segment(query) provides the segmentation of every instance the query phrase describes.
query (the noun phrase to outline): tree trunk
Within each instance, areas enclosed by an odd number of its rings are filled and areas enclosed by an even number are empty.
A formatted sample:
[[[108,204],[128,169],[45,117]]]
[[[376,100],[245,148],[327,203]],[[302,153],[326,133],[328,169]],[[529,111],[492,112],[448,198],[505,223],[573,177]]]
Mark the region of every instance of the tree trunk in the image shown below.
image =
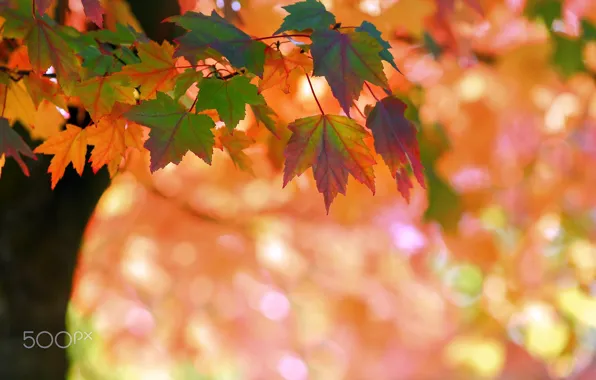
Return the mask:
[[[50,187],[50,175],[46,173],[51,156],[39,155],[38,161],[26,160],[31,172],[31,177],[25,177],[14,160],[8,159],[0,180],[0,379],[27,380],[64,379],[68,369],[66,350],[58,347],[68,345],[69,340],[64,333],[58,336],[58,341],[50,345],[50,339],[66,329],[65,322],[66,312],[71,292],[73,274],[84,229],[101,195],[109,183],[109,176],[105,169],[94,175],[88,164],[81,178],[70,167],[53,192]],[[24,136],[28,133],[21,129],[18,133]],[[32,343],[40,333],[36,343]]]
[[[69,341],[65,333],[59,334],[57,341],[45,348],[50,342],[50,336],[55,337],[62,331],[66,331],[66,312],[71,293],[73,274],[84,230],[100,197],[110,183],[106,168],[94,175],[88,164],[80,178],[70,166],[53,192],[50,187],[50,176],[47,171],[51,156],[38,155],[38,162],[25,158],[32,176],[25,177],[13,159],[7,159],[0,181],[0,379],[15,380],[57,380],[66,378],[69,366],[66,350],[58,347],[68,345]],[[160,22],[166,17],[179,14],[178,1],[148,0],[128,0],[131,7],[149,38],[159,41],[166,39],[170,40],[182,31],[174,25]],[[20,136],[27,136],[27,132],[16,126]],[[28,144],[34,148],[35,143],[25,138]]]

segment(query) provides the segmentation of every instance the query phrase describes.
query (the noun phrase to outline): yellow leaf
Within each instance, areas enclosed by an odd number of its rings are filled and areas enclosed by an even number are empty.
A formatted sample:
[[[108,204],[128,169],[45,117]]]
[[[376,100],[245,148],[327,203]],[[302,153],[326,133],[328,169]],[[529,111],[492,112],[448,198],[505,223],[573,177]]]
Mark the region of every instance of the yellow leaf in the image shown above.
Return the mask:
[[[67,124],[65,130],[49,139],[35,149],[33,153],[40,153],[54,155],[50,163],[48,172],[52,174],[52,189],[54,189],[58,181],[63,177],[66,167],[71,163],[79,175],[82,175],[84,169],[87,146],[87,140],[86,131],[75,125]]]
[[[34,122],[31,127],[26,127],[33,139],[41,139],[45,140],[59,133],[66,120],[62,114],[58,110],[55,105],[46,100],[42,101],[34,115]]]
[[[9,79],[7,74],[0,73],[0,114],[11,122],[11,124],[18,120],[27,127],[30,127],[34,124],[35,120],[36,107],[23,81],[13,81]]]

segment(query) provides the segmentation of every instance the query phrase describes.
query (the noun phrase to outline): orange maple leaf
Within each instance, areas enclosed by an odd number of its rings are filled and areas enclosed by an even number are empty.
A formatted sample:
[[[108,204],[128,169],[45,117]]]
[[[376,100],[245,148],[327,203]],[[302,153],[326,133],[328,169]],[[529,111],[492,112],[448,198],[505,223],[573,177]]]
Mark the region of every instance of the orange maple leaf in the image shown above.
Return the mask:
[[[123,119],[115,120],[106,118],[91,127],[87,128],[87,143],[94,146],[92,151],[90,160],[92,168],[95,174],[102,166],[107,165],[111,173],[115,166],[119,165],[122,158],[128,147],[135,148],[139,150],[143,150],[143,127],[134,123],[128,123]]]
[[[215,137],[215,147],[227,151],[235,166],[240,169],[254,175],[252,168],[252,163],[250,157],[243,151],[254,143],[254,140],[248,136],[244,131],[238,130],[232,134],[227,128],[217,128],[214,133]]]
[[[121,102],[129,104],[135,104],[136,100],[134,94],[134,89],[126,79],[125,77],[113,75],[111,76],[98,76],[81,83],[76,87],[75,92],[89,113],[92,119],[96,121],[106,115],[110,114],[116,102]]]
[[[279,51],[273,48],[268,47],[265,52],[265,64],[263,78],[259,84],[259,93],[263,91],[281,84],[282,91],[287,94],[290,90],[289,77],[293,70],[299,68],[303,68],[309,73],[312,69],[312,61],[306,54],[302,53],[300,48],[292,50],[289,54],[284,55]]]
[[[51,175],[52,189],[54,189],[58,181],[63,177],[66,167],[71,163],[79,175],[82,175],[85,164],[85,159],[87,148],[87,139],[86,130],[82,129],[75,125],[70,124],[66,124],[66,130],[63,131],[47,140],[35,149],[33,153],[38,153],[54,155],[50,163],[48,171]]]
[[[139,45],[137,49],[141,63],[128,65],[119,74],[129,79],[134,86],[141,86],[140,93],[143,100],[155,98],[157,92],[167,92],[174,88],[175,82],[175,78],[179,73],[176,65],[176,61],[173,57],[174,51],[174,47],[165,40],[161,46],[152,40],[148,43]]]

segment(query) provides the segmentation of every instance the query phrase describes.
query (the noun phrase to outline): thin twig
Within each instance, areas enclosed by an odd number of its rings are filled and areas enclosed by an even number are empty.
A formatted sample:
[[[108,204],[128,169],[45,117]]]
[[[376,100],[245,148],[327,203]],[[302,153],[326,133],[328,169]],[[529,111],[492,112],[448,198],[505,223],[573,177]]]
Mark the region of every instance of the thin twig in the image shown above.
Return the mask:
[[[313,87],[312,83],[308,74],[306,74],[306,77],[310,87],[312,93],[315,100],[322,115],[325,115],[325,113],[317,97]]]

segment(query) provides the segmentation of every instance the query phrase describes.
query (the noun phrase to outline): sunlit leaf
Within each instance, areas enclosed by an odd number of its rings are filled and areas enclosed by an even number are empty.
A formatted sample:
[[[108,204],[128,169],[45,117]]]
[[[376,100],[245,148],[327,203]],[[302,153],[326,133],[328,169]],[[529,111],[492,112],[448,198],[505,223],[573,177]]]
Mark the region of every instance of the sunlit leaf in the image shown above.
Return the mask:
[[[352,119],[343,116],[329,115],[319,115],[296,120],[287,127],[293,131],[284,153],[286,160],[284,171],[284,187],[296,176],[300,176],[307,168],[312,167],[318,190],[323,194],[327,213],[333,200],[339,193],[345,195],[349,173],[370,188],[374,194],[375,189],[373,165],[377,162],[363,140],[370,135],[362,126]]]

